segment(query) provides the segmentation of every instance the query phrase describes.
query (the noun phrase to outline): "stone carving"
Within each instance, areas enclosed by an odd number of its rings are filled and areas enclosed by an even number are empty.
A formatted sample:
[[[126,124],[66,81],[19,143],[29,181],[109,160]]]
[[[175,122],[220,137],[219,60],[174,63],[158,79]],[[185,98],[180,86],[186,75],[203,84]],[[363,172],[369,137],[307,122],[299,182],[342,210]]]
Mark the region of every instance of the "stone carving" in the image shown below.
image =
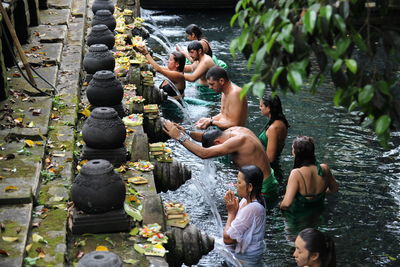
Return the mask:
[[[98,71],[93,75],[93,79],[89,83],[86,94],[89,101],[92,105],[99,107],[105,106],[106,107],[115,106],[121,104],[123,96],[123,88],[121,82],[117,80],[113,72],[104,70],[106,71]]]
[[[89,51],[85,56],[83,60],[83,64],[85,71],[89,74],[94,74],[98,71],[105,70],[113,71],[115,67],[115,58],[114,58],[112,53],[108,50],[108,47],[104,44],[94,44],[89,47]]]
[[[94,16],[92,22],[92,27],[95,25],[101,24],[105,24],[111,31],[115,31],[114,30],[116,26],[116,21],[113,15],[109,10],[104,10],[98,10]]]
[[[87,45],[90,46],[96,44],[105,44],[108,48],[110,50],[112,49],[115,43],[115,38],[114,34],[110,31],[106,25],[102,24],[98,24],[93,26],[89,35],[88,36],[87,41]]]
[[[113,2],[110,0],[95,0],[93,3],[92,7],[92,11],[95,15],[97,11],[102,10],[109,10],[111,13],[112,14],[114,13],[114,9],[115,9]]]

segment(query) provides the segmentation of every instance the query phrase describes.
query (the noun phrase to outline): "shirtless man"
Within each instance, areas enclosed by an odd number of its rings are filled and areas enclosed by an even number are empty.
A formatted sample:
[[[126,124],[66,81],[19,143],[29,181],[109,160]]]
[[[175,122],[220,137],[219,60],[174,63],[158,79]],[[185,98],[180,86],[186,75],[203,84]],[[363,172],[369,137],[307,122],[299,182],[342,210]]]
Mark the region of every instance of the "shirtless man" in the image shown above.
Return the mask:
[[[185,80],[192,82],[198,81],[199,84],[203,85],[208,86],[207,80],[206,78],[206,74],[209,69],[215,65],[212,59],[209,55],[205,54],[204,53],[202,44],[198,41],[193,41],[188,45],[188,49],[189,55],[196,61],[190,65],[186,65],[184,69],[185,72],[192,72],[184,74]]]
[[[207,72],[206,76],[209,87],[217,93],[222,93],[221,102],[221,112],[215,116],[208,118],[201,118],[196,124],[196,128],[205,129],[213,125],[221,129],[226,129],[235,126],[244,126],[247,119],[248,111],[247,101],[246,97],[240,100],[240,94],[241,88],[229,80],[228,74],[225,69],[218,66],[214,66]]]

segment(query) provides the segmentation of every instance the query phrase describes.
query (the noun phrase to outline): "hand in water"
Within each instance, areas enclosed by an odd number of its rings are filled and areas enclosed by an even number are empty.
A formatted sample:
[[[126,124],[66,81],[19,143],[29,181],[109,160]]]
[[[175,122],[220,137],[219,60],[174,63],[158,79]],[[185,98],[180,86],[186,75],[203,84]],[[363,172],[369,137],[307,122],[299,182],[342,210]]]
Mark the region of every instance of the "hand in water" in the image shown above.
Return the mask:
[[[209,118],[202,118],[196,122],[195,126],[200,129],[205,129],[209,127],[210,125],[211,119]]]
[[[163,124],[163,129],[170,137],[174,139],[178,139],[180,136],[181,132],[176,125],[172,122],[168,120],[165,120]]]

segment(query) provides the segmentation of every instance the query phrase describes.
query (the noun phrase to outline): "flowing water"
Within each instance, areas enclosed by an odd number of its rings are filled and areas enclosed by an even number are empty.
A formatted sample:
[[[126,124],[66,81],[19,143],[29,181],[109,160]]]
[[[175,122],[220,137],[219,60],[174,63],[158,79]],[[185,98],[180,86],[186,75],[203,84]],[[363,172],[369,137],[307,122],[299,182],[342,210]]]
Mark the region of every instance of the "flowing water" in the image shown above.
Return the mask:
[[[164,50],[168,53],[168,52],[173,50],[173,47],[167,45],[167,43],[165,42],[160,38],[154,34],[150,34],[149,38],[154,40],[163,47]]]
[[[360,126],[355,116],[342,108],[335,107],[332,103],[334,87],[328,81],[318,89],[317,95],[311,95],[307,92],[284,95],[280,94],[285,114],[291,126],[289,132],[285,148],[282,153],[281,161],[286,177],[290,172],[293,162],[290,149],[293,139],[300,134],[315,137],[317,161],[329,164],[340,185],[339,193],[328,197],[326,208],[323,214],[316,223],[319,229],[328,233],[335,239],[338,266],[400,266],[400,132],[393,133],[389,150],[380,147],[373,132]],[[236,180],[237,170],[226,158],[214,158],[217,172],[211,183],[205,170],[203,162],[176,142],[169,140],[169,146],[174,150],[174,157],[192,168],[193,178],[176,191],[162,194],[163,199],[183,202],[186,206],[192,222],[210,235],[219,236],[220,228],[206,199],[195,190],[194,180],[201,181],[208,186],[215,205],[225,223],[227,214],[223,201],[224,194]],[[228,63],[230,78],[241,87],[248,81],[250,74],[246,67],[246,62],[240,55],[234,60],[230,57],[229,48],[230,41],[240,33],[239,29],[229,27],[229,21],[232,14],[220,12],[216,13],[167,13],[143,10],[143,18],[150,17],[173,44],[187,45],[184,29],[188,24],[195,23],[202,27],[205,35],[209,40],[214,53],[221,59]],[[292,256],[294,231],[279,210],[275,209],[268,213],[265,239],[267,247],[264,257],[267,266],[296,266]],[[258,134],[267,119],[260,114],[258,99],[249,95],[249,115],[247,126]],[[193,120],[217,114],[219,104],[209,106],[201,106],[189,105],[189,113]],[[215,250],[201,260],[198,266],[219,266],[223,260],[218,252],[222,244],[217,244]],[[188,85],[185,92],[186,96],[196,97],[198,93]]]

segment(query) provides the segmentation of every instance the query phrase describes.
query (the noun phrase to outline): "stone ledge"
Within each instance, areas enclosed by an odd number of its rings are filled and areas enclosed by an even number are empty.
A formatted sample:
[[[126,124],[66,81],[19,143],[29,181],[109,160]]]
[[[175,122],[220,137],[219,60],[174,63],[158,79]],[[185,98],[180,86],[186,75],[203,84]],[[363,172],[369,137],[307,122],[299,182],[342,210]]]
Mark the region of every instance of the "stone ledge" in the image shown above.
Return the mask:
[[[70,10],[68,9],[48,9],[46,10],[41,10],[40,12],[40,16],[41,24],[46,25],[67,25],[69,20],[70,14]]]
[[[31,32],[32,32],[35,38],[31,38],[33,39],[37,39],[39,42],[44,43],[51,43],[62,42],[65,40],[67,33],[67,25],[39,25],[41,26],[33,27],[31,28]]]
[[[0,245],[1,249],[7,252],[10,255],[6,257],[0,257],[0,266],[22,266],[25,253],[25,245],[26,247],[28,233],[31,220],[32,208],[32,204],[25,204],[21,205],[0,205],[0,221],[4,226],[5,230],[0,232]],[[3,237],[18,237],[18,240],[11,242],[7,242],[3,240]]]

